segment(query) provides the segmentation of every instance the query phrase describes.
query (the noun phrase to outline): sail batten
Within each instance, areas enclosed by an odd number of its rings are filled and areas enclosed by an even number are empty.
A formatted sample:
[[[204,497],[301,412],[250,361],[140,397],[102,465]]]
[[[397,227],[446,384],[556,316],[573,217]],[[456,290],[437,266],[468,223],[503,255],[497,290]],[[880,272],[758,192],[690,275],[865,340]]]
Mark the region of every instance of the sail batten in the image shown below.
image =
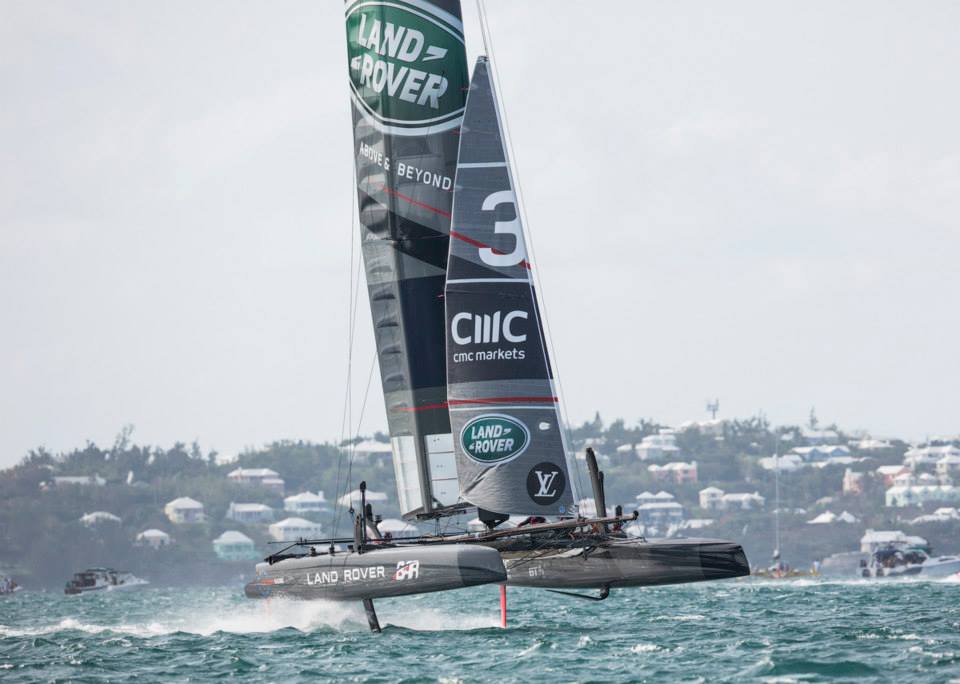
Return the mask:
[[[471,82],[462,128],[453,205],[445,291],[447,378],[447,405],[451,422],[462,499],[484,510],[513,514],[552,515],[571,513],[574,498],[566,458],[561,418],[537,300],[515,188],[501,128],[496,95],[485,57],[478,59]]]

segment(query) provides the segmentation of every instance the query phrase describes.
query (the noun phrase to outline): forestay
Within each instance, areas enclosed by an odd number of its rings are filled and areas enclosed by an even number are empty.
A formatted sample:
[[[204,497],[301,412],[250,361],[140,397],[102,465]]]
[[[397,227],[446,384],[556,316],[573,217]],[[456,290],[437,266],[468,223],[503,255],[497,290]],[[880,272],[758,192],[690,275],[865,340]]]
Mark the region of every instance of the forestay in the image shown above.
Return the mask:
[[[448,400],[462,498],[475,506],[495,512],[544,515],[569,513],[574,499],[566,458],[562,426],[519,212],[501,126],[496,95],[484,56],[477,61],[471,83],[461,132],[445,293]]]

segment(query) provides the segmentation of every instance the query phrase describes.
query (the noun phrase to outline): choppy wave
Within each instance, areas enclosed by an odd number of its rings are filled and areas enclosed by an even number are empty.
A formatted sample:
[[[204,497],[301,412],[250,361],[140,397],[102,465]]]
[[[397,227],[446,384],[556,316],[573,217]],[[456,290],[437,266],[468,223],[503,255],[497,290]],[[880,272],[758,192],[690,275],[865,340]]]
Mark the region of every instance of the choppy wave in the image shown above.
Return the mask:
[[[139,592],[75,598],[26,592],[0,603],[0,680],[5,684],[44,680],[122,682],[137,673],[143,681],[201,681],[215,677],[248,682],[334,680],[555,683],[565,681],[631,682],[640,679],[667,682],[757,681],[768,682],[899,681],[960,684],[960,590],[956,581],[892,582],[801,580],[732,582],[613,591],[607,600],[596,604],[534,590],[511,589],[508,630],[499,629],[498,591],[484,588],[376,602],[384,634],[370,634],[360,605],[315,602],[247,601],[237,589],[194,589],[175,591],[151,587]]]

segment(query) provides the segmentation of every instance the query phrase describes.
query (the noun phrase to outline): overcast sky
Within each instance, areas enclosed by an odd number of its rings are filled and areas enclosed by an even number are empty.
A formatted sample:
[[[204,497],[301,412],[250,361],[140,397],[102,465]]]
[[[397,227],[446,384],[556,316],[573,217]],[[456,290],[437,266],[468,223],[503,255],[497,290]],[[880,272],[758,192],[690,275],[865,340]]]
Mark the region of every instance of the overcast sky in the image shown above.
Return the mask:
[[[653,417],[671,423],[705,416],[704,399],[719,396],[723,417],[765,413],[773,422],[802,422],[813,405],[822,420],[882,435],[957,434],[960,381],[960,87],[960,4],[883,2],[635,2],[615,4],[556,0],[487,0],[489,17],[525,202],[570,417]],[[0,466],[11,465],[38,444],[60,451],[91,441],[110,443],[123,424],[135,424],[134,440],[162,445],[195,440],[226,455],[279,438],[339,438],[347,353],[349,248],[352,235],[352,150],[342,5],[336,1],[0,1]],[[357,322],[355,419],[372,356],[372,332],[365,301]],[[386,428],[379,383],[374,381],[363,432]],[[479,32],[472,1],[464,13],[471,56],[477,53]]]

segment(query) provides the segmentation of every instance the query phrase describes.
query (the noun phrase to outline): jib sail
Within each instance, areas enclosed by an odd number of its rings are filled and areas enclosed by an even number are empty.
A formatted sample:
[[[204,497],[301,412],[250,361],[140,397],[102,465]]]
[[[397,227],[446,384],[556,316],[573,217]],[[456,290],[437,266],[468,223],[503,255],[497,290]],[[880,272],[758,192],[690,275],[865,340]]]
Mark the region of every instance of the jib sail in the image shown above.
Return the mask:
[[[470,87],[461,135],[445,293],[448,400],[462,499],[489,511],[525,514],[562,514],[570,512],[574,497],[567,464],[561,421],[522,227],[500,121],[496,95],[484,56],[476,64]]]
[[[446,401],[443,298],[459,128],[463,117],[468,78],[459,0],[346,0],[345,11],[362,247],[398,486],[400,509],[407,516],[457,502],[458,492],[452,440]]]

